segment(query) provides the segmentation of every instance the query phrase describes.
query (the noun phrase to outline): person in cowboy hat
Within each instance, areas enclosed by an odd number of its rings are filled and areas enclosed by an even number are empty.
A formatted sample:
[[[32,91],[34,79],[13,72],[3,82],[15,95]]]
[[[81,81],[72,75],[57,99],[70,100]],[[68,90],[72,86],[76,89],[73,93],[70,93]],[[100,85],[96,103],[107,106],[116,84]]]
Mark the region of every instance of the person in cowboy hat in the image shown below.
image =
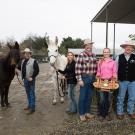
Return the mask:
[[[79,54],[77,58],[76,63],[75,69],[76,77],[80,86],[79,102],[78,105],[79,113],[81,122],[82,121],[86,121],[86,119],[90,119],[94,117],[91,113],[90,115],[90,110],[92,94],[93,89],[92,84],[94,82],[95,78],[95,76],[97,68],[97,62],[95,54],[92,53],[93,42],[89,39],[85,39],[84,41],[83,48],[84,46],[84,51]]]
[[[119,88],[117,99],[117,118],[119,119],[123,119],[124,117],[124,101],[126,93],[127,92],[128,92],[128,96],[127,111],[129,117],[133,119],[135,119],[134,109],[135,101],[135,71],[134,73],[135,67],[135,54],[133,54],[133,52],[135,48],[135,43],[132,41],[128,41],[121,45],[120,46],[124,49],[124,53],[117,56],[116,60],[118,67],[118,78],[120,87]]]
[[[37,61],[35,59],[31,58],[32,54],[32,52],[29,48],[25,48],[23,52],[24,54],[24,58],[21,63],[21,66],[17,68],[21,70],[22,80],[23,78],[24,86],[26,91],[28,103],[28,106],[25,108],[23,109],[27,111],[27,114],[31,114],[35,112],[35,83],[36,77],[39,73],[39,67]]]

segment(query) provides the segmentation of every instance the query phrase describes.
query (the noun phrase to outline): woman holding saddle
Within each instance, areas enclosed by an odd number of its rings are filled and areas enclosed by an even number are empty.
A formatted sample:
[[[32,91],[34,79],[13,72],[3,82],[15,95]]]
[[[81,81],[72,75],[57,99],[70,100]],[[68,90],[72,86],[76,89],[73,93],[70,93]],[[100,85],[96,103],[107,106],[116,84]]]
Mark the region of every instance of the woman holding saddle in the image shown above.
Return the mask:
[[[111,98],[111,94],[110,90],[109,90],[107,85],[109,84],[109,81],[115,80],[116,82],[117,76],[117,68],[116,63],[110,56],[110,49],[108,48],[104,48],[103,51],[103,59],[99,60],[98,65],[97,73],[96,75],[97,79],[98,79],[104,83],[102,87],[100,87],[99,94],[99,110],[100,120],[103,121],[105,119],[109,120],[110,116],[109,118],[109,113],[108,113],[109,111]]]

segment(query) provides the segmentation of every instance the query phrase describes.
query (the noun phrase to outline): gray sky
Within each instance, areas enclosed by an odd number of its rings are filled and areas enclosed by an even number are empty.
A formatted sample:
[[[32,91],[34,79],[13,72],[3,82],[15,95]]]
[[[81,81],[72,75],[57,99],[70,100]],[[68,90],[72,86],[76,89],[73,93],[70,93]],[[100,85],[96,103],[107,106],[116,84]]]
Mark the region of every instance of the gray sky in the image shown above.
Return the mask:
[[[106,2],[108,0],[0,0],[0,16],[1,20],[0,27],[0,40],[5,40],[8,38],[12,37],[16,40],[20,41],[24,39],[27,35],[32,34],[34,34],[42,36],[47,32],[49,36],[53,38],[57,35],[61,41],[62,37],[66,37],[70,36],[74,38],[78,37],[83,39],[86,38],[90,38],[90,21],[96,14]],[[126,40],[128,40],[128,35],[134,33],[135,27],[135,25],[129,25],[117,24],[116,27],[116,46],[119,47],[119,44],[123,43]],[[93,39],[95,43],[95,47],[98,47],[103,48],[105,45],[105,24],[95,23],[93,25]],[[110,48],[112,46],[113,36],[113,28],[111,24],[109,26],[109,44]]]

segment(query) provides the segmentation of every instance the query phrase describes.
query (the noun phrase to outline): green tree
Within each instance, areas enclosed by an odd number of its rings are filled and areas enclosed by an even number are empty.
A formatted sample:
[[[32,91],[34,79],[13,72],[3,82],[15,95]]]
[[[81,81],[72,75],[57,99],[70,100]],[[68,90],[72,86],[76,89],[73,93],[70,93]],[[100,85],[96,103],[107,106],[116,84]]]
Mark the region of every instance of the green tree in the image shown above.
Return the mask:
[[[32,49],[41,50],[44,48],[47,48],[46,38],[46,34],[44,37],[33,35],[31,35],[27,37],[21,44],[22,48],[26,48],[27,47]]]
[[[128,36],[131,40],[135,40],[135,34],[131,34]]]
[[[63,38],[62,42],[59,49],[59,52],[63,54],[66,54],[68,50],[68,48],[81,48],[83,43],[83,40],[79,38],[75,39],[72,39],[72,37],[66,37],[68,38]]]

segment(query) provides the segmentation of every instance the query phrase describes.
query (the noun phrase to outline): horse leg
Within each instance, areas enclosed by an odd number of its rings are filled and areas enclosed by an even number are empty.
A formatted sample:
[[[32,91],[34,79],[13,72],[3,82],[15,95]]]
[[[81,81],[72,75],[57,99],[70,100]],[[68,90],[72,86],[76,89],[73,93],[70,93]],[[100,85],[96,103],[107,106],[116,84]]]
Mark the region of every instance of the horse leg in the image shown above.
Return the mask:
[[[56,90],[57,86],[57,83],[55,78],[53,77],[52,79],[54,83],[54,88],[53,95],[53,99],[52,104],[55,105],[57,104],[57,88]]]
[[[61,103],[64,103],[64,97],[61,97],[60,100]]]
[[[10,102],[9,104],[8,99],[9,87],[11,85],[7,85],[9,86],[6,86],[5,91],[4,95],[5,93],[5,102],[4,100],[6,107],[10,107]]]
[[[60,103],[64,103],[64,95],[63,94],[65,94],[63,93],[63,86],[60,87],[60,91],[61,91]],[[63,81],[62,79],[61,81]],[[63,82],[61,82],[62,84]],[[60,83],[59,86],[60,86]],[[60,82],[60,81],[59,82]]]
[[[5,92],[5,89],[3,88],[1,88],[1,107],[5,107],[4,100],[5,96],[4,98],[5,93],[4,95]]]
[[[53,100],[52,104],[55,105],[57,104],[57,98],[56,89],[54,89],[54,93]]]

